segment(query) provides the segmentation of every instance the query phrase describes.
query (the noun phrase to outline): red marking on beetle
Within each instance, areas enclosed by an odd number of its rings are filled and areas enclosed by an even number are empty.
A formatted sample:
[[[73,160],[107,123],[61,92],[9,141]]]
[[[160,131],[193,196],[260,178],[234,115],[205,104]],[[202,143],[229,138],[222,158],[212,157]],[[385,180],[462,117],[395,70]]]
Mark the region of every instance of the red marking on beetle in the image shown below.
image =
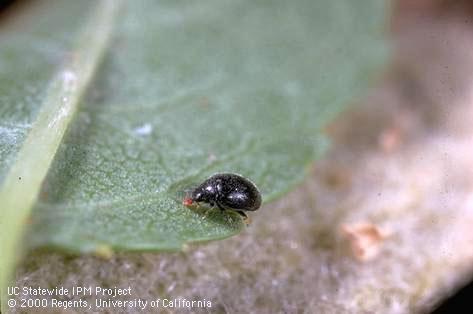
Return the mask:
[[[183,205],[188,206],[193,205],[193,200],[190,198],[185,198],[183,201]]]

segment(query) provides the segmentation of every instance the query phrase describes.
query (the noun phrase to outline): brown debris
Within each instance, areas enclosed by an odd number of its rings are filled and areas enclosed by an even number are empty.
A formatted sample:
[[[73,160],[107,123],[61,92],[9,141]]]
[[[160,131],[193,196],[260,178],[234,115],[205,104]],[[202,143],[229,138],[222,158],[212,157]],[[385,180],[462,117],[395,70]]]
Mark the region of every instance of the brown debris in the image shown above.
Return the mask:
[[[397,150],[402,142],[403,136],[401,128],[397,127],[390,127],[381,132],[381,133],[378,140],[379,141],[379,145],[382,151],[386,153],[392,153]]]
[[[355,258],[363,262],[374,259],[380,252],[383,241],[389,235],[387,231],[371,223],[365,222],[359,223],[343,224],[341,228],[342,233],[348,238],[352,252]]]

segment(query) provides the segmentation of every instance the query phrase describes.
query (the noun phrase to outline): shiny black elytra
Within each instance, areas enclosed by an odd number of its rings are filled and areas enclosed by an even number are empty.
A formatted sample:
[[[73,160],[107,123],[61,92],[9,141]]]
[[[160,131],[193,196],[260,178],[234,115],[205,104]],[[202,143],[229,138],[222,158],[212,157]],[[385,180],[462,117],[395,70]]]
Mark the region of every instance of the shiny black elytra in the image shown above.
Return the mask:
[[[184,201],[184,205],[190,205],[194,203],[206,203],[212,207],[216,206],[221,210],[231,210],[237,212],[246,219],[248,218],[244,211],[256,211],[261,205],[261,195],[256,185],[249,180],[239,175],[231,173],[218,173],[208,178],[191,192],[190,198],[186,198]]]

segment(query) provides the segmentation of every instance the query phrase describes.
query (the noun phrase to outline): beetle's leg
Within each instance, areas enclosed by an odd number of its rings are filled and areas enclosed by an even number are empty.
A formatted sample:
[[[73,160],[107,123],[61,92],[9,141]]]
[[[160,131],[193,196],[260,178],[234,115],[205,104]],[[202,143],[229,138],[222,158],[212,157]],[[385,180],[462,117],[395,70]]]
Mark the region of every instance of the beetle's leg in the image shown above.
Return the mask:
[[[208,207],[204,209],[203,215],[203,219],[207,218],[208,214],[214,207],[212,206],[213,207]]]
[[[210,207],[206,206],[202,206],[204,207],[203,214],[203,219],[207,217],[209,212],[213,209],[215,204],[211,202],[209,203]],[[201,203],[197,203],[199,207],[200,210],[202,210]]]
[[[216,203],[218,207],[221,211],[221,212],[225,211],[225,208],[220,205],[220,203],[216,202],[218,203]]]
[[[237,213],[245,219],[249,219],[248,218],[247,214],[243,211],[236,211]]]
[[[236,211],[241,217],[242,215],[243,220],[247,226],[251,223],[251,221],[248,215],[243,211]]]

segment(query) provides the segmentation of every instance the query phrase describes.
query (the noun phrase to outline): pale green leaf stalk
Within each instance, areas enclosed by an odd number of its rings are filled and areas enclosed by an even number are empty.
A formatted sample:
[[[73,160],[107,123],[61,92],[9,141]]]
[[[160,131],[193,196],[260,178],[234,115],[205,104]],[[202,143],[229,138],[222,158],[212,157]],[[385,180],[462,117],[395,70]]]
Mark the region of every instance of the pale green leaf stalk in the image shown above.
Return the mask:
[[[32,208],[37,200],[41,187],[63,137],[77,109],[80,99],[91,80],[105,50],[109,39],[114,19],[120,2],[115,0],[104,0],[97,3],[93,10],[92,15],[77,39],[76,44],[65,63],[60,67],[51,82],[39,114],[21,148],[0,189],[0,221],[1,225],[0,234],[0,285],[2,293],[2,312],[6,312],[6,288],[12,278],[15,263],[21,246],[20,242]]]

